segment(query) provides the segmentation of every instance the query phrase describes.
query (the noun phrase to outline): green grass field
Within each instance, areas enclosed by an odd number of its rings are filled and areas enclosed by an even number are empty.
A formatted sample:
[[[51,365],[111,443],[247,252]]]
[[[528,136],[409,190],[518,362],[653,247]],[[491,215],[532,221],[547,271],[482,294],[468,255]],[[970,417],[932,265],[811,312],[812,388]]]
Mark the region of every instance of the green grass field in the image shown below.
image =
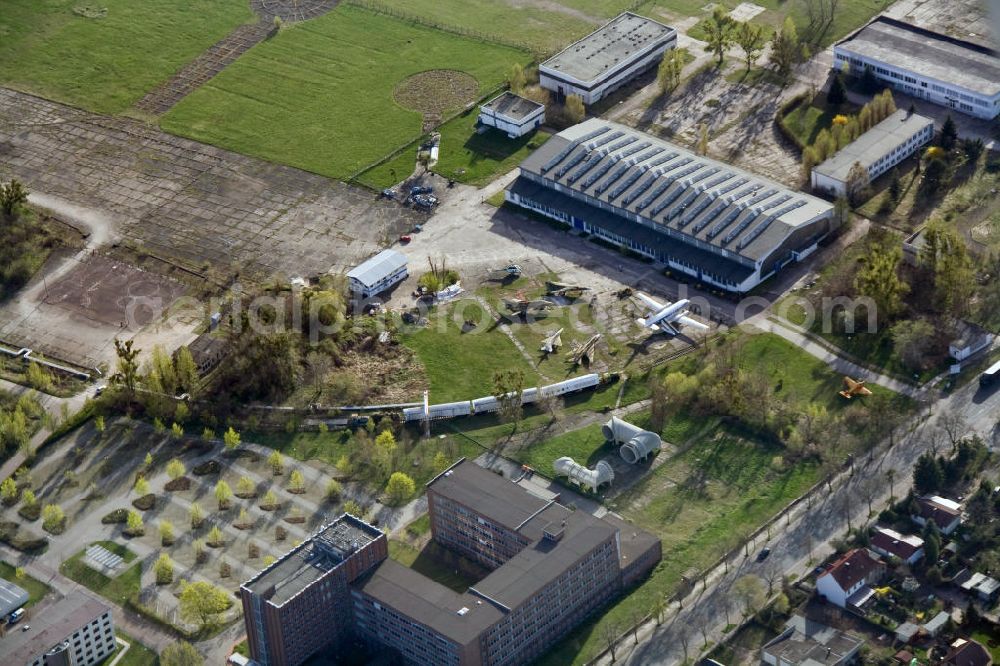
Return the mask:
[[[460,27],[488,35],[495,35],[503,39],[526,44],[538,53],[553,53],[598,27],[601,20],[615,15],[630,3],[626,0],[560,0],[546,4],[494,2],[490,0],[393,0],[392,6],[402,11],[447,25]]]
[[[170,132],[336,178],[347,177],[421,135],[422,114],[399,106],[392,97],[396,85],[407,77],[426,70],[447,69],[463,71],[478,79],[480,95],[499,86],[512,63],[527,64],[531,57],[525,52],[475,41],[379,15],[357,7],[342,6],[322,17],[284,29],[279,35],[251,49],[234,64],[178,104],[160,120],[163,128]]]
[[[475,132],[478,115],[478,107],[467,113],[459,116],[440,127],[441,139],[439,160],[433,171],[443,176],[465,183],[481,186],[486,184],[497,175],[513,169],[532,152],[550,138],[550,133],[540,131],[515,139],[508,138],[506,134],[492,128],[481,134]]]
[[[537,385],[539,376],[503,331],[493,326],[491,318],[475,300],[463,299],[430,313],[428,327],[401,338],[403,343],[415,352],[426,369],[430,385],[430,398],[433,403],[476,398],[494,393],[493,376],[496,371],[507,369],[518,369],[524,372],[525,387]],[[461,332],[464,319],[472,319],[478,323],[477,328],[467,333]]]
[[[798,29],[801,38],[825,47],[857,28],[892,4],[892,0],[845,0],[839,3],[832,21],[825,25],[810,28],[805,0],[754,0],[753,4],[763,7],[765,11],[752,18],[751,22],[764,26],[769,32],[780,27],[787,16],[791,16]],[[654,18],[667,19],[693,16],[703,18],[710,16],[712,11],[704,11],[706,5],[713,4],[730,10],[741,4],[742,0],[718,0],[712,4],[698,0],[652,0],[640,7],[639,12]],[[703,39],[704,33],[700,26],[696,26],[687,33],[697,39]]]
[[[84,3],[77,0],[4,0],[0,9],[0,83],[102,113],[117,113],[123,111],[237,26],[255,19],[246,0],[160,0],[156,2],[129,0],[104,0],[99,3]],[[108,10],[104,16],[90,18],[73,12],[78,7],[91,7]]]
[[[654,598],[677,591],[685,573],[691,569],[703,570],[724,553],[738,545],[745,534],[770,518],[818,481],[818,467],[808,464],[786,467],[781,460],[782,449],[752,440],[714,420],[692,422],[682,421],[667,426],[664,432],[665,440],[673,437],[687,446],[661,464],[648,476],[613,501],[613,508],[627,519],[659,536],[663,544],[663,559],[646,581],[611,607],[599,620],[581,626],[539,663],[546,664],[585,663],[603,648],[600,626],[613,622],[619,627],[630,626],[633,613],[644,615],[650,611]],[[600,436],[588,440],[603,442]],[[584,457],[585,447],[578,452]]]
[[[116,634],[119,638],[130,644],[129,649],[117,664],[117,666],[156,666],[159,662],[159,658],[157,654],[134,638],[118,630]],[[109,666],[119,655],[122,648],[118,646],[115,652],[110,655],[100,662],[97,666]]]
[[[140,589],[141,563],[137,562],[114,577],[110,578],[92,568],[84,562],[85,548],[60,565],[60,573],[94,591],[120,606],[128,600],[137,596]],[[126,564],[133,562],[136,556],[124,546],[110,541],[93,542],[121,556]]]
[[[0,577],[17,585],[29,593],[29,600],[25,607],[30,607],[34,605],[44,597],[50,590],[49,586],[42,582],[30,576],[26,575],[21,578],[16,577],[16,567],[0,560]]]

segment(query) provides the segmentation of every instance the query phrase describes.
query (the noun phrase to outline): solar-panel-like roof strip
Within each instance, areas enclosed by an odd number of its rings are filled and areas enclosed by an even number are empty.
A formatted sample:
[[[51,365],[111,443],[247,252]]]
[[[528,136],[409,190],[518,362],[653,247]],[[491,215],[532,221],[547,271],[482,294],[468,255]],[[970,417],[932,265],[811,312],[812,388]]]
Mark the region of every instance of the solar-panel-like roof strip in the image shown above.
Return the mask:
[[[668,220],[671,219],[685,209],[700,193],[695,190],[688,187],[681,190],[683,194],[676,204],[673,205],[664,217]],[[661,202],[653,211],[652,214],[654,217],[666,207],[665,202]]]
[[[711,229],[707,235],[708,239],[714,239],[723,230],[737,218],[744,209],[734,207],[724,218]]]
[[[806,204],[805,200],[799,199],[791,204],[769,215],[763,222],[748,233],[737,245],[737,249],[741,250],[747,246],[763,233],[775,220],[792,211]]]
[[[544,165],[541,168],[541,172],[545,173],[558,164],[570,154],[575,148],[581,144],[591,140],[611,130],[611,126],[605,126],[593,131],[584,136],[571,142],[561,151]],[[619,135],[623,135],[624,132],[619,131]]]
[[[706,194],[705,198],[701,201],[690,207],[685,210],[678,223],[679,228],[685,226],[693,220],[700,213],[712,203],[715,199],[709,195]]]
[[[693,233],[697,234],[702,230],[724,209],[730,204],[723,199],[717,198],[714,205],[709,210],[701,221],[698,222],[692,229]]]
[[[592,154],[584,148],[571,159],[556,172],[556,177],[560,178],[562,177],[587,157]]]

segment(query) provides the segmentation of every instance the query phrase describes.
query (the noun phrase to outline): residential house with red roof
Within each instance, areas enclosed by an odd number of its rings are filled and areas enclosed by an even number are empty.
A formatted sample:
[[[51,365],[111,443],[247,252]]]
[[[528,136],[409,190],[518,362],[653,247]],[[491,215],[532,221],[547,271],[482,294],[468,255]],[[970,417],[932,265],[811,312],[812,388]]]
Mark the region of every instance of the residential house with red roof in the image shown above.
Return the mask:
[[[886,571],[885,564],[868,549],[855,549],[847,553],[833,563],[817,578],[816,587],[817,592],[831,603],[845,609],[849,605],[860,608],[874,593],[871,587],[882,579]]]

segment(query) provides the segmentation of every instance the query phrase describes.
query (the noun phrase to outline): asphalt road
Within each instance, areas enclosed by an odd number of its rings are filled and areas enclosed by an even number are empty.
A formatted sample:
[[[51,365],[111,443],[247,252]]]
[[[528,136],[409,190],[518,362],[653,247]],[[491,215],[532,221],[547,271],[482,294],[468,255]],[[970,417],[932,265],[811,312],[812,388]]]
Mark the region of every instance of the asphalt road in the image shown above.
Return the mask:
[[[980,434],[993,447],[999,445],[1000,387],[985,393],[973,382],[931,406],[931,414],[889,448],[886,443],[869,459],[857,462],[853,475],[847,470],[834,480],[832,491],[817,493],[814,501],[795,508],[775,525],[770,540],[764,535],[749,548],[750,558],[741,553],[729,561],[728,573],[722,567],[711,573],[704,589],[699,585],[680,607],[674,606],[660,627],[648,623],[639,631],[639,644],[635,645],[631,634],[623,638],[617,651],[618,660],[633,664],[675,664],[697,656],[705,643],[718,643],[727,624],[740,619],[740,611],[730,589],[735,581],[746,574],[754,574],[764,579],[780,580],[781,574],[800,576],[833,551],[832,541],[843,536],[848,528],[848,515],[854,528],[868,521],[869,510],[862,488],[875,488],[873,507],[876,512],[889,501],[890,487],[886,474],[889,469],[897,470],[892,492],[896,498],[906,493],[911,485],[911,471],[914,460],[942,439],[935,436],[940,415],[958,412],[966,419],[970,433]],[[764,563],[756,563],[754,555],[765,545],[773,551]],[[611,663],[608,656],[597,663]]]

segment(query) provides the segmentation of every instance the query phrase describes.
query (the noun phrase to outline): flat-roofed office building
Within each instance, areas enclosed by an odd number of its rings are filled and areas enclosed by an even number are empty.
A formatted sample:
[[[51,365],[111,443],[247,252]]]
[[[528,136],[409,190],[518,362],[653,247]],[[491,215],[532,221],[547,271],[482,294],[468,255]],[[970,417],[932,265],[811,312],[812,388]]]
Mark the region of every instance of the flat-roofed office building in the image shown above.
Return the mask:
[[[354,635],[349,585],[388,556],[387,537],[378,529],[348,514],[340,517],[241,586],[241,596],[249,646],[253,660],[262,666],[295,666],[325,646],[339,644]]]
[[[858,162],[864,168],[869,182],[891,169],[931,141],[934,135],[934,123],[931,119],[903,110],[899,110],[863,134],[812,170],[811,181],[813,189],[844,196],[847,192],[851,168]]]
[[[674,28],[630,12],[624,12],[597,30],[569,46],[539,66],[539,81],[541,86],[553,92],[558,101],[569,95],[579,95],[587,106],[596,102],[652,67],[657,66],[665,51],[677,46],[677,32]]]
[[[833,204],[791,189],[776,182],[692,152],[677,145],[626,126],[594,118],[558,133],[521,163],[521,175],[505,192],[508,201],[663,263],[702,282],[734,292],[746,292],[788,264],[806,258],[832,229]]]
[[[321,648],[360,639],[377,651],[388,648],[408,664],[471,666],[525,663],[542,654],[573,628],[651,570],[662,557],[658,538],[613,516],[602,518],[561,505],[557,497],[540,498],[517,484],[463,459],[426,484],[432,535],[438,544],[483,564],[491,572],[464,591],[455,591],[387,557],[386,538],[376,529],[346,514],[241,587],[251,656],[265,666],[296,666]]]
[[[996,52],[977,44],[958,39],[881,15],[864,27],[834,46],[834,65],[837,69],[848,68],[853,75],[860,76],[868,69],[880,80],[905,93],[980,118],[991,119],[1000,114],[1000,60]]]
[[[31,626],[28,631],[17,630],[17,625],[11,627],[7,636],[0,640],[0,662],[7,666],[91,666],[97,664],[113,653],[116,647],[115,630],[111,607],[82,592],[77,591],[50,605],[30,619],[30,625],[24,620],[22,626]]]

